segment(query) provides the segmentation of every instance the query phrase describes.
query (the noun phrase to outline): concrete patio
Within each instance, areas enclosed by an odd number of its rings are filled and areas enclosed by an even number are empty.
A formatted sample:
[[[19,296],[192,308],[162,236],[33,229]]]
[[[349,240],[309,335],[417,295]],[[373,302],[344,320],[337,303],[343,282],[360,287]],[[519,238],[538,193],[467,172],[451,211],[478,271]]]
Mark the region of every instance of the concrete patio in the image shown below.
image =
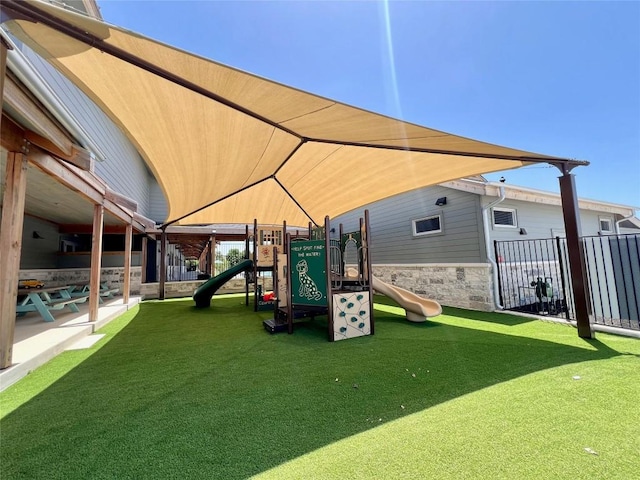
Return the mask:
[[[37,312],[30,313],[16,319],[12,366],[0,371],[0,391],[4,390],[21,379],[37,368],[67,349],[88,348],[101,338],[95,331],[140,302],[142,298],[138,296],[132,296],[126,305],[121,297],[107,300],[98,309],[98,320],[89,323],[88,302],[78,305],[81,312],[77,313],[66,311],[55,312],[55,322],[44,322]]]

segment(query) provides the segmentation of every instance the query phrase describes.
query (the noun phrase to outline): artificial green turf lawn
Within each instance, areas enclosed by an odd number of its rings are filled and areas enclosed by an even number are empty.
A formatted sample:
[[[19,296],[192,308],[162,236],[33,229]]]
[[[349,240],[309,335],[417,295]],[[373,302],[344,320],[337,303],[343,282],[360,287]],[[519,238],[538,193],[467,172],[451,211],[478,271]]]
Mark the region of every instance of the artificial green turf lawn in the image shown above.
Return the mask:
[[[401,309],[383,304],[376,305],[376,335],[333,343],[326,342],[326,328],[321,320],[297,328],[294,334],[267,335],[260,322],[268,313],[253,313],[240,296],[215,297],[210,309],[195,310],[192,300],[146,302],[100,330],[108,335],[90,350],[65,352],[1,394],[0,466],[2,478],[88,479],[111,478],[221,478],[349,478],[632,479],[640,472],[640,423],[636,418],[640,391],[640,340],[601,334],[593,342],[579,339],[574,328],[507,315],[445,309],[445,314],[424,324],[412,324],[403,319]]]

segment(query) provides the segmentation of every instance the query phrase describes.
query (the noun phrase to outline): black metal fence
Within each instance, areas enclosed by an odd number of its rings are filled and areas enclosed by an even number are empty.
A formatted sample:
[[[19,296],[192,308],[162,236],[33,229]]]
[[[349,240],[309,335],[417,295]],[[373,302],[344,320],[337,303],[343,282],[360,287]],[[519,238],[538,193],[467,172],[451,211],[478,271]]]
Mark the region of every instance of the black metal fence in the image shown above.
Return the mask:
[[[253,248],[251,248],[247,255],[245,242],[241,241],[224,241],[218,243],[215,248],[214,271],[214,275],[217,275],[238,264],[246,258],[250,258],[253,252]],[[240,278],[244,276],[244,273],[240,273],[235,277]],[[252,241],[250,242],[250,247],[252,247]]]
[[[498,266],[498,286],[501,302],[505,309],[566,318],[571,320],[575,319],[571,280],[569,269],[566,239],[558,237],[551,239],[504,241],[494,241],[495,255]],[[640,235],[629,235],[597,236],[581,238],[588,280],[587,285],[590,302],[591,323],[620,327],[640,331]]]
[[[208,278],[212,275],[216,275],[221,273],[245,259],[246,251],[246,244],[242,241],[223,241],[216,243],[213,258],[213,265],[209,264],[210,259],[209,255],[204,255],[202,259],[187,259],[177,244],[168,243],[167,247],[166,280],[172,282],[188,281]],[[237,278],[243,277],[244,273],[239,273]],[[251,255],[252,251],[248,253]]]

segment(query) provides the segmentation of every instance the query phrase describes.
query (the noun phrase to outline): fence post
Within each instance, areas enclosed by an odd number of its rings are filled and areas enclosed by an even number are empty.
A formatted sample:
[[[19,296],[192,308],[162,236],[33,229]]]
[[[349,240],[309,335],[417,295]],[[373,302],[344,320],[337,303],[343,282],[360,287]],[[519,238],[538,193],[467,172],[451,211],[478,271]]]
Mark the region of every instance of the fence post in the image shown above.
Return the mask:
[[[561,240],[559,236],[556,236],[556,252],[557,252],[560,271],[562,291],[564,300],[566,305],[566,318],[568,321],[570,320],[569,303],[567,296],[566,281],[564,270],[563,254],[561,246]]]
[[[501,275],[501,271],[499,263],[498,246],[498,242],[494,239],[494,251],[497,273],[496,277],[498,282],[497,288],[498,288],[500,304],[504,306],[505,305],[503,296],[502,287]]]

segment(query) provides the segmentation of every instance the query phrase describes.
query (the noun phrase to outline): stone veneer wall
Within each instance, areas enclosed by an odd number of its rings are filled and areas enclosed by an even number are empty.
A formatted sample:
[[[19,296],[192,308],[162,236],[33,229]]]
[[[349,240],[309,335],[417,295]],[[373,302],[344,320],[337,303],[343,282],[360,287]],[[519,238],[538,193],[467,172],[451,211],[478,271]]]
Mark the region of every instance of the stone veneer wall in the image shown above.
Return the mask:
[[[385,282],[411,291],[425,298],[436,300],[443,305],[485,311],[493,311],[491,265],[485,264],[373,264],[374,275]],[[206,281],[204,280],[165,283],[165,298],[191,297],[197,287]],[[217,294],[234,293],[241,293],[245,291],[245,282],[243,278],[229,280],[216,292]],[[146,299],[158,298],[159,283],[142,284],[140,292]],[[266,290],[272,290],[272,278],[264,278]],[[250,285],[251,293],[254,285]]]
[[[207,280],[196,280],[198,281],[165,282],[165,298],[170,298],[191,297],[197,288]],[[243,278],[228,280],[215,294],[237,293],[241,293],[245,292],[245,281]],[[145,299],[154,299],[158,298],[159,282],[142,284],[141,289],[141,293]],[[272,290],[272,278],[263,278],[266,290]],[[253,285],[250,285],[250,293],[253,293]]]
[[[30,279],[34,279],[41,280],[48,287],[89,283],[90,279],[90,268],[68,268],[66,269],[38,269],[20,270],[19,275],[19,280]],[[109,288],[118,288],[121,294],[124,281],[124,267],[109,267],[101,269],[100,281],[107,283]],[[141,284],[141,267],[136,267],[132,266],[130,274],[130,293],[136,295],[140,294]]]
[[[373,264],[373,274],[384,282],[413,292],[424,298],[435,300],[443,305],[485,311],[493,311],[491,264],[481,264]]]

